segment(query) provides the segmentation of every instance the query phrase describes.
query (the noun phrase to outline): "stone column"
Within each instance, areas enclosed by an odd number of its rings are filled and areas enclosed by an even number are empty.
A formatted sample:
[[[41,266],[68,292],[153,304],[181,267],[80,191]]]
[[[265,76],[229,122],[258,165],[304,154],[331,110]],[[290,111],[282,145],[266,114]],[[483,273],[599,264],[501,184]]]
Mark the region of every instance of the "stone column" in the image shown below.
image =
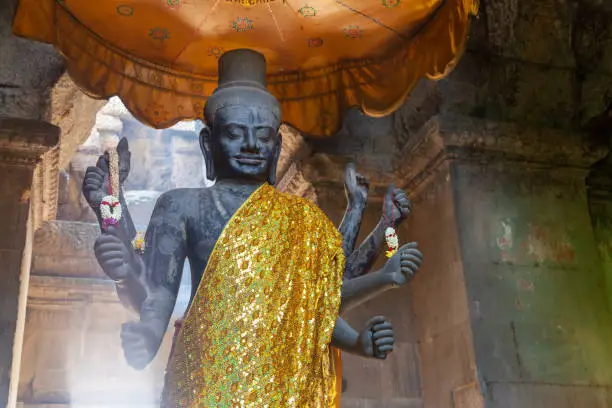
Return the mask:
[[[9,403],[15,405],[21,353],[21,342],[23,337],[31,252],[31,240],[32,226],[30,221],[30,197],[35,166],[40,156],[59,142],[59,128],[44,122],[22,119],[0,118],[0,189],[2,196],[0,203],[0,272],[1,278],[0,293],[0,407],[5,407]]]
[[[589,216],[585,180],[588,168],[598,158],[583,148],[580,135],[551,129],[537,129],[458,116],[436,116],[410,139],[404,151],[402,177],[415,202],[413,214],[409,221],[409,238],[418,241],[425,257],[422,270],[412,284],[412,303],[417,326],[424,407],[516,407],[527,408],[604,407],[611,397],[612,377],[612,349],[609,345],[612,334],[612,316],[607,306],[603,272]]]
[[[587,179],[589,209],[591,216],[591,221],[603,267],[608,306],[612,311],[612,150],[606,157],[594,165]]]

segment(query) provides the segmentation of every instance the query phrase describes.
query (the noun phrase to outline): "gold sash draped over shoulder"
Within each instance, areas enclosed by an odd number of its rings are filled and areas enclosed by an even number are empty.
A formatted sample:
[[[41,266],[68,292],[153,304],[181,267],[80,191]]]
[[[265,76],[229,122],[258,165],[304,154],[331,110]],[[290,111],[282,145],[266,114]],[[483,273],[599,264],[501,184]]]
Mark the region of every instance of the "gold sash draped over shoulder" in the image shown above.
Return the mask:
[[[339,353],[329,347],[333,329],[338,316],[344,261],[341,236],[325,215],[313,204],[304,199],[279,192],[269,185],[262,185],[242,206],[230,220],[216,243],[197,291],[176,340],[168,368],[162,406],[168,407],[258,407],[306,407],[310,408],[339,407]]]

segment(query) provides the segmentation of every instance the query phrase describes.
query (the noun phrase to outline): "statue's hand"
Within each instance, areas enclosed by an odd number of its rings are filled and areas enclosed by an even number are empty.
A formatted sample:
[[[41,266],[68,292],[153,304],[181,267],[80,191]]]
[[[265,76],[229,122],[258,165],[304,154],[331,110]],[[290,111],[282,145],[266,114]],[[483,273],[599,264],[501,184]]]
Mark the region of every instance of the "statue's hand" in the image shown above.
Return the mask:
[[[96,165],[88,167],[85,174],[83,182],[82,191],[86,200],[92,209],[98,209],[102,200],[107,194],[105,186],[105,181],[108,177],[108,165],[105,156],[100,156]]]
[[[105,273],[113,280],[118,281],[128,278],[133,272],[130,266],[131,255],[130,251],[123,242],[117,235],[120,232],[111,225],[96,241],[94,245],[94,252],[99,264]]]
[[[144,369],[154,358],[161,339],[156,335],[155,331],[142,322],[127,322],[122,325],[121,335],[122,345],[126,359],[129,365],[138,370]]]
[[[412,242],[403,245],[386,263],[384,269],[384,273],[388,274],[392,284],[401,287],[411,279],[418,270],[422,262],[423,257],[420,251],[418,250],[416,242]]]
[[[380,359],[385,359],[389,353],[393,352],[394,338],[394,332],[391,323],[387,321],[385,317],[377,316],[369,321],[359,335],[358,343],[361,347],[361,351],[364,356]]]
[[[344,181],[345,187],[345,192],[350,206],[357,205],[365,205],[367,199],[369,187],[369,182],[365,177],[357,172],[353,163],[349,163],[346,167],[345,172],[345,177]]]
[[[391,221],[394,226],[398,226],[400,222],[408,217],[412,209],[412,203],[405,192],[401,189],[397,188],[392,184],[387,190],[384,200],[383,215],[384,213],[386,219]]]
[[[84,179],[82,189],[84,195],[91,208],[98,208],[103,198],[108,194],[107,188],[107,182],[109,175],[109,161],[108,154],[106,153],[100,156],[95,166],[91,166],[87,168]],[[119,165],[119,177],[120,185],[123,185],[129,174],[130,168],[131,155],[128,144],[127,139],[122,138],[118,144],[116,149],[118,153]]]

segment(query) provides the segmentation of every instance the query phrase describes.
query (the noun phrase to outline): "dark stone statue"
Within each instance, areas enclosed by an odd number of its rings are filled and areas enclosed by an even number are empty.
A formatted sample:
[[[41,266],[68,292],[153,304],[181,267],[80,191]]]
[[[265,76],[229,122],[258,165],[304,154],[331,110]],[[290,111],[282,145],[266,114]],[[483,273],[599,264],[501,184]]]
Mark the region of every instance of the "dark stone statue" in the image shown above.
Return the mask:
[[[260,54],[247,50],[237,50],[226,53],[219,61],[219,87],[204,109],[207,125],[200,133],[201,150],[205,158],[207,177],[216,183],[210,188],[177,189],[166,192],[158,199],[146,233],[146,250],[142,256],[131,247],[135,231],[121,192],[120,202],[123,206],[123,217],[117,225],[104,228],[95,245],[95,254],[104,272],[115,281],[118,294],[123,304],[139,313],[139,321],[125,323],[122,328],[122,344],[128,364],[138,369],[145,367],[155,356],[168,326],[178,293],[184,261],[188,258],[191,267],[192,299],[213,248],[225,225],[245,200],[264,182],[274,185],[278,160],[282,143],[279,131],[281,119],[279,102],[265,89],[265,61]],[[344,250],[347,258],[341,310],[351,307],[388,289],[404,285],[419,268],[422,257],[415,244],[403,245],[381,270],[365,274],[378,254],[383,241],[384,227],[382,221],[358,249],[354,250],[368,191],[368,182],[349,165],[345,180],[348,208],[340,228],[344,241]],[[338,319],[333,334],[332,344],[345,351],[367,357],[383,359],[393,350],[394,336],[391,324],[383,317],[374,317],[359,333],[342,319]],[[88,168],[84,179],[83,192],[89,204],[99,216],[99,206],[108,184],[108,155],[103,155],[95,167]],[[391,188],[385,200],[388,214],[396,225],[410,213],[410,202],[402,191]],[[124,182],[129,172],[130,155],[126,139],[122,139],[118,146],[120,181]]]

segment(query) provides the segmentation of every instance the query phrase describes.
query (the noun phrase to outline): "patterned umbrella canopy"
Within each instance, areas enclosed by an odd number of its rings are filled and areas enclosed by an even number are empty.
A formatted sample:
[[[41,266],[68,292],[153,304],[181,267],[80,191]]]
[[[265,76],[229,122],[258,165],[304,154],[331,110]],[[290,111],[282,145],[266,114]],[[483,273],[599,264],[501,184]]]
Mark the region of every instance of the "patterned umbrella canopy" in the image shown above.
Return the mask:
[[[366,114],[378,116],[387,114],[398,108],[420,77],[441,78],[452,68],[462,52],[467,35],[470,15],[477,12],[477,0],[104,0],[21,0],[13,25],[14,34],[54,44],[66,58],[69,72],[77,84],[94,97],[119,96],[131,112],[142,122],[157,128],[167,127],[183,119],[203,118],[202,111],[207,97],[216,88],[217,60],[223,52],[238,48],[251,48],[264,54],[268,62],[268,88],[280,101],[285,121],[305,133],[327,136],[338,130],[345,109],[360,105]]]

